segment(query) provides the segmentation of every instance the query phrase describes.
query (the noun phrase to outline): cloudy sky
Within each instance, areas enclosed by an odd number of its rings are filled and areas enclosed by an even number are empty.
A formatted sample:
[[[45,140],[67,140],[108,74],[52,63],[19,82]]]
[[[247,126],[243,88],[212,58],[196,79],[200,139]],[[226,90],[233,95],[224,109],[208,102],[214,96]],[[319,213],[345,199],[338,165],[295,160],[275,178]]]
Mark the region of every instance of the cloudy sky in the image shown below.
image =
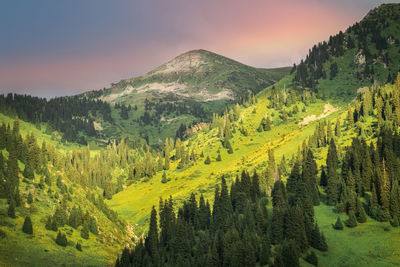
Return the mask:
[[[49,97],[75,94],[84,91],[108,87],[110,83],[143,74],[186,51],[201,48],[215,52],[253,66],[266,68],[292,65],[304,57],[310,47],[358,21],[371,9],[386,1],[360,0],[247,0],[67,0],[63,1],[45,0],[14,0],[0,2],[0,93],[17,92]]]

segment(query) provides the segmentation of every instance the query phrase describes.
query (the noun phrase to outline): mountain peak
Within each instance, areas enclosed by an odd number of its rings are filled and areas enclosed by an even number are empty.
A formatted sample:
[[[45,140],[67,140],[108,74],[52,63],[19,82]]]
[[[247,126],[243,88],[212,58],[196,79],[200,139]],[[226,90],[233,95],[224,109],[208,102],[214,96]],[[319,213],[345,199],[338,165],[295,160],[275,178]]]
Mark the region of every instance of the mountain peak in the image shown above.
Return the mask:
[[[206,50],[202,49],[195,49],[197,50],[192,50],[185,52],[181,54],[147,74],[149,76],[157,75],[161,74],[180,73],[190,72],[197,69],[202,65],[207,63],[206,59],[207,55],[215,54]]]

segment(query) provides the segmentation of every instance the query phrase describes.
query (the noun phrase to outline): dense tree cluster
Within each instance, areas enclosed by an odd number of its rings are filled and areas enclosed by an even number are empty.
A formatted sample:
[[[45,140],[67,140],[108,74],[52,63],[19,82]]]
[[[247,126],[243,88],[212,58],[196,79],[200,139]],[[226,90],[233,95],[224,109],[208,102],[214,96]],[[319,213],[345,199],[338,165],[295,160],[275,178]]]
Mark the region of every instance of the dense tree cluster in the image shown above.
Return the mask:
[[[190,266],[251,266],[271,264],[275,266],[299,266],[299,256],[311,246],[324,251],[328,249],[325,239],[314,220],[313,202],[312,193],[304,194],[309,190],[314,193],[316,189],[316,172],[305,170],[315,164],[310,153],[310,163],[306,163],[301,173],[298,163],[294,168],[290,180],[292,184],[286,188],[282,181],[276,181],[272,195],[273,207],[272,216],[268,211],[266,207],[268,200],[260,187],[259,179],[256,173],[251,177],[245,172],[232,183],[230,192],[223,176],[220,187],[216,187],[213,207],[201,196],[198,203],[193,193],[175,215],[172,198],[165,200],[160,200],[159,213],[159,219],[155,207],[151,212],[149,231],[146,238],[138,243],[133,250],[125,249],[117,260],[116,266]]]
[[[1,111],[10,115],[17,115],[24,120],[38,125],[42,122],[48,124],[48,127],[62,132],[64,140],[86,144],[85,138],[78,133],[81,132],[88,136],[96,136],[96,132],[93,121],[97,115],[101,116],[104,121],[112,122],[111,112],[111,108],[109,104],[100,100],[91,100],[79,96],[55,98],[48,100],[44,98],[40,98],[27,95],[11,94],[5,95],[0,95],[0,103]]]
[[[168,116],[192,115],[197,119],[201,121],[205,120],[209,120],[211,116],[211,112],[200,102],[193,100],[187,99],[183,100],[174,95],[171,94],[162,99],[153,100],[145,99],[144,104],[144,110],[143,114],[137,120],[138,123],[142,125],[158,125],[163,117]]]
[[[80,207],[69,207],[68,203],[71,199],[73,192],[72,186],[68,187],[65,181],[65,177],[51,175],[49,171],[49,165],[54,167],[58,170],[65,172],[69,180],[81,185],[84,189],[88,190],[87,199],[111,221],[118,225],[124,224],[118,218],[117,214],[106,205],[102,196],[98,196],[94,193],[90,193],[91,189],[104,188],[105,184],[110,180],[110,176],[97,176],[104,168],[94,172],[95,168],[99,168],[101,157],[106,158],[110,164],[123,164],[128,165],[121,157],[127,153],[127,146],[122,141],[115,149],[109,149],[109,154],[104,150],[94,161],[90,156],[89,148],[75,150],[66,155],[57,151],[53,146],[44,142],[39,146],[34,134],[27,134],[24,140],[21,135],[19,128],[19,119],[15,118],[13,128],[3,123],[0,127],[0,197],[8,199],[8,217],[16,218],[16,207],[21,206],[23,200],[20,191],[20,180],[21,172],[18,161],[25,165],[22,175],[27,183],[38,183],[40,190],[46,190],[49,195],[57,200],[59,191],[63,200],[57,205],[53,215],[48,216],[45,225],[46,229],[56,231],[60,226],[69,225],[75,228],[86,224],[90,232],[95,234],[99,232],[96,218],[88,213],[84,215]],[[32,223],[28,216],[24,225],[24,232],[31,232]],[[28,204],[32,204],[33,199],[32,192],[29,192],[27,199]],[[6,160],[2,152],[5,148],[8,153],[8,160]],[[58,192],[54,193],[54,185]],[[109,170],[105,174],[109,174]]]

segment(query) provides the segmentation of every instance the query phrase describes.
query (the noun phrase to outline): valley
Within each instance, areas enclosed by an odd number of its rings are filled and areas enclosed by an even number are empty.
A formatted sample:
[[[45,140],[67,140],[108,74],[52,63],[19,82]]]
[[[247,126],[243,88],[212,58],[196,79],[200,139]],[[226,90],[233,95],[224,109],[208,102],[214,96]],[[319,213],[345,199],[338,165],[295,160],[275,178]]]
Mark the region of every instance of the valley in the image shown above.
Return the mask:
[[[361,21],[313,46],[301,62],[290,67],[268,69],[254,68],[217,54],[202,49],[185,52],[142,76],[119,81],[106,88],[75,95],[49,99],[17,94],[0,95],[0,265],[9,266],[348,266],[397,266],[400,261],[400,73],[400,4],[384,4],[370,11]]]

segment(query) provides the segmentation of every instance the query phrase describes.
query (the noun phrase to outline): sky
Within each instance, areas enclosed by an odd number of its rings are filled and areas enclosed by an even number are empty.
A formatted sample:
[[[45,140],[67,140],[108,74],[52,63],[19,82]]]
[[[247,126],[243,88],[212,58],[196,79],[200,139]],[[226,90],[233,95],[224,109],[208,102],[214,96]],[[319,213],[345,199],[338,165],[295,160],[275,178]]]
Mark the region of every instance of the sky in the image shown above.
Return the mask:
[[[362,19],[368,11],[386,1],[358,0],[203,0],[68,0],[61,1],[46,0],[15,0],[0,2],[0,93],[16,92],[48,97],[71,95],[90,90],[102,89],[119,80],[139,76],[151,70],[184,52],[194,49],[205,49],[223,55],[252,66],[265,68],[287,66],[300,61],[314,44],[324,40]]]

